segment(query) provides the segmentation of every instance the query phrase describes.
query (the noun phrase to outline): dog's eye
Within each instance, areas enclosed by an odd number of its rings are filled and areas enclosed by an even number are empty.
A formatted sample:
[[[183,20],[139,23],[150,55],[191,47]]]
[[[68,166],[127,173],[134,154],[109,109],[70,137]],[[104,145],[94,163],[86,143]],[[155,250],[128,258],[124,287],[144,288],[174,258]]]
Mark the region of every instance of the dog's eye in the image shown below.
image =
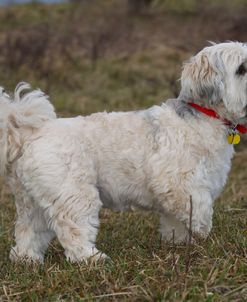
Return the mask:
[[[238,75],[244,75],[247,71],[245,66],[243,65],[245,64],[241,64],[237,70],[236,73]]]

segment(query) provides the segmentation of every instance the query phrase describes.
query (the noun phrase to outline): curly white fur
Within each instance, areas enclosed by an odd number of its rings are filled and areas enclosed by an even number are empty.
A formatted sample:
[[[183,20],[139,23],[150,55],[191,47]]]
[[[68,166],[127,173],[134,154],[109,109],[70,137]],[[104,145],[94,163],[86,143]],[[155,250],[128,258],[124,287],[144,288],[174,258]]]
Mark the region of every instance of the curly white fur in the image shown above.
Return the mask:
[[[164,240],[171,240],[174,228],[176,242],[183,242],[187,238],[190,216],[190,195],[193,201],[192,231],[204,237],[209,234],[212,224],[213,204],[226,182],[233,153],[233,147],[227,143],[226,136],[229,128],[220,120],[214,119],[197,112],[187,105],[188,100],[199,103],[216,110],[221,116],[237,122],[246,116],[247,92],[247,74],[238,74],[238,69],[241,64],[247,67],[247,49],[244,44],[231,42],[211,46],[204,49],[185,64],[181,79],[182,89],[178,99],[168,101],[160,106],[154,106],[149,109],[135,112],[99,113],[84,117],[57,119],[52,106],[42,92],[38,90],[20,96],[27,85],[22,83],[17,87],[13,102],[6,96],[0,96],[0,133],[1,139],[0,168],[15,195],[18,217],[15,228],[16,246],[11,249],[11,260],[26,259],[43,261],[44,253],[51,239],[56,236],[64,248],[66,257],[73,262],[84,260],[92,256],[96,258],[103,256],[94,246],[99,223],[98,214],[102,206],[122,210],[138,207],[159,212],[161,217],[161,225],[160,230]]]

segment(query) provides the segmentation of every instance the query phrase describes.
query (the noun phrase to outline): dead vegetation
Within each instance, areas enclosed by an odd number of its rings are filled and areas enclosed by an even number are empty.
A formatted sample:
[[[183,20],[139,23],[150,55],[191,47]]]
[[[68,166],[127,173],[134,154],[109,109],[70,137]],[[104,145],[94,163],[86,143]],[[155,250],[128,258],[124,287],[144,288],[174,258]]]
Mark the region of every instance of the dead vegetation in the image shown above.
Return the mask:
[[[174,85],[180,74],[181,61],[206,45],[207,41],[244,40],[247,7],[244,2],[234,6],[229,2],[223,6],[224,1],[173,1],[137,1],[117,0],[100,1],[96,0],[90,1],[84,0],[69,4],[50,6],[31,4],[24,7],[9,7],[1,10],[0,15],[0,61],[1,65],[0,78],[2,84],[12,88],[18,80],[25,79],[36,85],[36,83],[48,92],[52,94],[54,101],[59,103],[59,109],[67,111],[69,109],[61,99],[62,89],[71,91],[76,94],[83,91],[84,97],[89,99],[89,103],[94,101],[93,95],[84,90],[84,82],[86,78],[96,78],[104,72],[106,77],[111,76],[111,66],[131,64],[133,56],[143,56],[149,60],[151,65],[153,60],[159,60],[162,67],[170,58],[166,53],[166,49],[173,52],[172,67],[166,68],[163,72],[164,88],[164,97],[176,95],[179,89],[179,85]],[[154,102],[161,92],[145,94]],[[71,111],[85,110],[87,114],[92,108],[79,108]],[[111,103],[111,99],[104,101],[104,94],[98,102]],[[158,80],[152,79],[150,86],[155,85]],[[124,104],[119,100],[120,107],[124,108]],[[109,109],[115,109],[110,103]],[[160,48],[165,51],[157,53]]]
[[[206,45],[207,41],[244,40],[246,36],[246,18],[247,8],[243,0],[233,7],[232,2],[219,1],[147,1],[142,8],[135,7],[129,8],[125,0],[85,1],[49,6],[34,4],[18,7],[2,8],[0,12],[0,80],[2,85],[12,89],[19,80],[25,80],[48,91],[56,107],[62,115],[83,114],[103,110],[128,110],[146,107],[176,95],[179,90],[179,78],[182,61]],[[243,143],[238,150],[227,187],[216,205],[213,231],[207,240],[185,246],[165,245],[161,243],[158,231],[158,216],[145,213],[128,213],[118,214],[105,210],[101,212],[101,226],[98,239],[98,247],[110,256],[113,261],[96,265],[71,265],[64,260],[63,251],[58,243],[54,242],[47,254],[44,267],[36,265],[29,267],[22,264],[12,265],[8,259],[9,248],[13,243],[13,222],[16,218],[13,200],[7,189],[1,185],[0,220],[0,301],[240,301],[247,301],[247,210],[246,169],[247,153]]]

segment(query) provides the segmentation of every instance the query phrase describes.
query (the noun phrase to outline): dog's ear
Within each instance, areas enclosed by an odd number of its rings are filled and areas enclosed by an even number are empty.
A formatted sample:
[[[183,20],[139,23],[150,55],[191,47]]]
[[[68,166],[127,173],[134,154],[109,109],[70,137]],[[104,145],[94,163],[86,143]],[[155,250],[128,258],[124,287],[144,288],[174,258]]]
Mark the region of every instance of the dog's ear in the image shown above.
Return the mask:
[[[181,91],[179,97],[186,101],[199,101],[203,100],[207,101],[214,102],[220,101],[221,97],[221,93],[224,87],[221,78],[216,62],[212,63],[209,59],[206,53],[200,53],[190,59],[190,61],[184,64],[181,79]]]

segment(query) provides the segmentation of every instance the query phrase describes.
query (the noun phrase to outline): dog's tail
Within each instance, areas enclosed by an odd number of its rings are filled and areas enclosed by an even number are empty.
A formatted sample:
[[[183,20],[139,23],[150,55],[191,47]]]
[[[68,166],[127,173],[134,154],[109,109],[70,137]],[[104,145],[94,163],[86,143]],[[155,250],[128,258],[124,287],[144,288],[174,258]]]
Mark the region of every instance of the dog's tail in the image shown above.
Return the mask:
[[[54,109],[47,96],[42,91],[38,89],[30,92],[24,93],[24,91],[30,89],[30,85],[21,81],[16,87],[13,98],[7,95],[1,87],[0,92],[0,175],[2,176],[5,174],[7,166],[17,155],[23,143],[23,133],[30,130],[40,128],[46,121],[57,118]]]

